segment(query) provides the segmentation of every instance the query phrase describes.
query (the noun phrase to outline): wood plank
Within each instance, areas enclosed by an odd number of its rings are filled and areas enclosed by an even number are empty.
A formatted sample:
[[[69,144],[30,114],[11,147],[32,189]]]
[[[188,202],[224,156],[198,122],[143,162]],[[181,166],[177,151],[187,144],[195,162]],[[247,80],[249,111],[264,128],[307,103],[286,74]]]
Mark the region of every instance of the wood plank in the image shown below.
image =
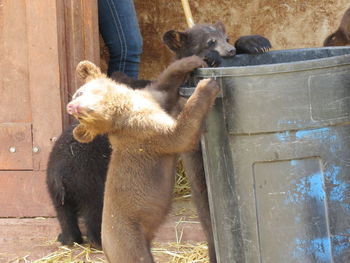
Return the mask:
[[[60,134],[62,130],[61,100],[60,87],[58,43],[57,32],[57,11],[56,0],[47,0],[44,5],[41,0],[33,0],[31,1],[25,1],[27,12],[27,23],[29,50],[29,62],[30,76],[29,80],[33,121],[33,146],[39,150],[33,156],[33,166],[35,170],[46,170],[48,156],[54,141]]]
[[[21,170],[30,170],[33,168],[32,159],[32,131],[30,123],[13,123],[1,124],[0,122],[0,146],[1,144],[0,153],[0,170],[8,170],[12,169]]]
[[[98,5],[96,0],[92,1],[82,1],[83,15],[83,29],[84,39],[84,58],[91,61],[97,65],[100,65],[100,53],[99,38],[98,15]]]
[[[69,116],[64,109],[68,102],[68,98],[70,97],[69,92],[69,88],[67,62],[67,55],[66,57],[67,49],[66,37],[65,6],[65,1],[59,0],[57,2],[57,31],[58,45],[59,65],[60,87],[61,100],[62,116],[62,127],[67,127],[69,120]]]
[[[75,69],[78,63],[82,60],[84,60],[83,20],[82,5],[81,1],[75,1],[65,0],[65,12],[66,34],[66,43],[67,47],[66,51],[67,61],[67,72],[69,84],[69,92],[71,96],[82,83],[75,73]]]
[[[29,171],[0,171],[0,217],[26,217],[49,216],[54,216],[55,214],[46,186],[46,174],[42,171],[35,172]]]
[[[71,98],[72,95],[82,83],[75,73],[75,69],[78,63],[83,60],[89,60],[99,65],[100,61],[99,44],[98,19],[97,0],[85,1],[77,1],[65,0],[63,1],[58,1],[59,33],[60,45],[64,50],[65,54],[60,55],[60,62],[61,72],[65,71],[66,86],[63,87],[62,108],[62,115],[64,119],[64,126],[66,126],[73,121],[73,117],[66,115],[65,106]]]
[[[30,96],[28,87],[29,83],[28,62],[28,49],[27,40],[26,17],[26,9],[25,2],[20,0],[4,0],[0,2],[0,52],[1,56],[0,63],[0,84],[1,96],[0,119],[0,123],[17,122],[31,122],[31,113]]]

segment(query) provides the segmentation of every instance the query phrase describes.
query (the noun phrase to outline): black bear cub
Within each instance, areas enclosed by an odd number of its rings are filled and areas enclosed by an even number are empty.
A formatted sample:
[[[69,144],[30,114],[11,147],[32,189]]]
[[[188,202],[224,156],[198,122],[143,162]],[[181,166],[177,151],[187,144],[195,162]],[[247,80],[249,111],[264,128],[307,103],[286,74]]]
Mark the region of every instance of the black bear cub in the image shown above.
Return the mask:
[[[82,144],[73,138],[72,134],[75,124],[64,131],[56,142],[49,157],[47,172],[47,183],[50,195],[54,205],[61,228],[61,232],[58,237],[58,241],[65,245],[76,243],[82,243],[82,236],[78,224],[78,217],[81,217],[85,222],[88,240],[97,247],[101,247],[101,231],[103,195],[106,175],[111,152],[107,136],[97,136],[93,143]]]
[[[220,21],[213,25],[207,24],[197,25],[183,32],[173,30],[169,31],[164,34],[163,40],[174,53],[178,59],[195,54],[204,58],[209,65],[214,66],[219,66],[221,62],[221,57],[229,57],[236,54],[245,53],[251,54],[262,53],[270,49],[271,45],[268,39],[259,35],[243,36],[236,40],[234,46],[229,43],[224,26]],[[209,257],[211,263],[216,262],[216,257],[209,208],[208,196],[201,147],[198,143],[196,148],[190,152],[182,153],[181,156],[185,170],[191,186],[191,191],[192,197],[197,209],[199,218],[208,243]]]
[[[83,218],[87,227],[88,240],[99,247],[101,243],[100,234],[104,183],[111,149],[107,137],[101,135],[89,143],[79,143],[72,137],[73,126],[62,133],[52,150],[48,164],[47,179],[48,189],[57,212],[57,216],[61,226],[61,233],[58,238],[62,244],[70,244],[82,241],[77,222],[79,217]],[[240,37],[233,45],[229,44],[223,23],[197,25],[183,32],[172,30],[165,33],[163,39],[164,43],[175,53],[177,60],[194,55],[201,57],[211,66],[218,66],[221,62],[221,57],[233,56],[237,53],[248,53],[252,54],[265,52],[271,48],[270,42],[264,37],[257,35]],[[205,233],[207,237],[210,257],[210,262],[216,262],[214,244],[209,213],[207,190],[205,182],[201,150],[199,146],[196,151],[181,155],[185,166],[185,170],[191,184],[192,195]],[[152,81],[136,80],[129,78],[122,73],[115,73],[112,77],[117,81],[124,83],[136,89],[152,87]],[[170,84],[179,88],[191,71],[199,65],[193,67],[187,67],[187,71],[178,74],[175,82]],[[164,106],[166,111],[171,112],[178,103],[178,97],[173,96],[173,99]],[[88,199],[84,198],[88,192]],[[91,197],[94,201],[89,201]]]

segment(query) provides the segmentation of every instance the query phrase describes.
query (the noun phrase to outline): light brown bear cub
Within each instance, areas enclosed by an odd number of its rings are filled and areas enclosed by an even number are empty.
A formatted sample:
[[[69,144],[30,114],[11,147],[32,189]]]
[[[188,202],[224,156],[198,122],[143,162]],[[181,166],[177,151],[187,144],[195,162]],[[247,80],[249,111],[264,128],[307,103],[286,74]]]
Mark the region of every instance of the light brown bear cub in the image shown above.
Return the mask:
[[[108,78],[92,63],[85,61],[77,65],[77,73],[87,82],[74,95],[72,100],[67,106],[67,111],[78,119],[80,123],[73,131],[74,137],[81,142],[89,142],[100,134],[108,134],[113,149],[107,175],[104,199],[102,226],[102,246],[109,262],[116,263],[154,262],[150,249],[151,243],[155,232],[169,211],[174,183],[174,175],[177,153],[188,151],[198,144],[202,123],[219,90],[217,83],[213,80],[207,79],[200,81],[195,90],[176,119],[165,112],[157,101],[164,103],[168,93],[164,92],[161,99],[148,89],[142,90],[133,90],[125,85],[117,83]],[[158,88],[153,86],[152,91]]]

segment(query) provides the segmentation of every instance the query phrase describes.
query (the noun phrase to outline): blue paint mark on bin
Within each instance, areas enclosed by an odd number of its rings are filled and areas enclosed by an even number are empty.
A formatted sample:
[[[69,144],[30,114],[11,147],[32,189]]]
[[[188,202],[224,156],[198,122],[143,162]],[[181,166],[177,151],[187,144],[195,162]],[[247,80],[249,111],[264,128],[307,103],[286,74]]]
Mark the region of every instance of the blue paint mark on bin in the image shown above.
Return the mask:
[[[288,131],[284,131],[286,132],[277,133],[276,135],[277,139],[281,142],[285,142],[289,140],[290,140],[290,132]]]
[[[292,166],[297,166],[299,162],[298,160],[292,160],[290,161],[291,165]]]
[[[328,168],[326,174],[328,177],[330,181],[331,188],[330,195],[330,200],[333,201],[343,201],[345,196],[344,195],[345,189],[346,191],[346,186],[343,182],[338,179],[339,173],[340,175],[341,168],[338,166],[333,165]]]
[[[327,263],[331,262],[331,243],[329,238],[327,237],[322,237],[324,238],[304,239],[296,238],[295,241],[295,249],[293,252],[293,256],[295,260],[302,260],[298,262],[302,262],[307,258],[313,259],[316,260],[311,262],[325,263],[327,262]]]
[[[338,134],[333,131],[335,130],[331,130],[331,128],[326,127],[324,128],[315,129],[307,130],[300,130],[296,132],[296,138],[299,140],[309,140],[313,142],[318,141],[319,141],[323,143],[327,142],[327,143],[329,147],[328,149],[333,153],[339,152],[339,149],[343,146],[339,143],[340,141],[338,138]]]
[[[307,178],[307,181],[310,185],[309,196],[312,197],[313,197],[320,201],[324,201],[325,199],[324,183],[323,179],[324,180],[322,172],[318,172],[312,175]]]
[[[299,139],[311,138],[314,139],[321,139],[326,137],[330,135],[331,133],[331,132],[330,128],[325,127],[325,128],[314,129],[308,130],[301,130],[296,132],[296,138]]]
[[[350,212],[350,205],[348,202],[350,192],[350,188],[349,183],[345,182],[340,178],[342,173],[341,168],[340,166],[333,165],[326,168],[325,174],[329,181],[329,200],[334,202],[338,202],[339,205],[345,209]]]
[[[342,258],[342,256],[344,253],[348,253],[348,252],[350,248],[350,235],[335,235],[337,236],[332,236],[332,250],[334,257],[338,257]]]
[[[324,181],[322,172],[320,171],[306,177],[291,180],[290,184],[291,188],[287,193],[285,202],[286,204],[290,203],[294,203],[303,202],[309,198],[313,198],[319,201],[325,201]],[[291,163],[296,161],[292,160]],[[297,165],[295,163],[291,165]]]
[[[279,142],[284,142],[293,141],[296,139],[301,141],[304,140],[309,141],[313,143],[317,142],[317,141],[328,145],[328,149],[333,153],[339,152],[339,151],[343,145],[339,143],[342,140],[339,140],[338,135],[334,130],[328,127],[324,127],[322,128],[310,129],[306,130],[290,131],[286,131],[275,134]]]

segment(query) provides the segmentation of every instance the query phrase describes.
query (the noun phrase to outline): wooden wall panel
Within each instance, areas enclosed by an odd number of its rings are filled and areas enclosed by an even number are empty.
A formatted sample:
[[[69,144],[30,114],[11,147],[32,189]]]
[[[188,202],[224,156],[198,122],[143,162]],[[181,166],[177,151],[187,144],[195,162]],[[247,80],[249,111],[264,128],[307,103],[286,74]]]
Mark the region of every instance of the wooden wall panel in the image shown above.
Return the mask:
[[[27,13],[27,23],[29,50],[29,88],[31,96],[31,101],[33,121],[33,148],[38,150],[33,152],[34,170],[45,170],[49,153],[53,143],[53,138],[58,137],[62,130],[61,121],[61,105],[60,86],[58,44],[57,31],[56,0],[46,0],[44,5],[41,0],[33,0],[29,1],[25,1]]]
[[[83,23],[84,45],[84,58],[89,60],[93,62],[97,65],[101,64],[100,63],[100,54],[99,39],[98,16],[98,10],[97,1],[96,0],[92,1],[82,1],[83,17]]]
[[[33,172],[31,171],[0,171],[0,217],[26,217],[49,216],[54,216],[55,213],[47,192],[45,180],[46,176],[44,171]]]
[[[65,113],[65,106],[71,98],[72,95],[82,83],[77,77],[75,73],[75,69],[78,63],[83,60],[89,60],[98,65],[100,64],[99,38],[98,23],[97,0],[84,1],[80,0],[73,1],[69,0],[64,0],[60,1],[57,1],[57,8],[59,20],[58,25],[59,51],[60,53],[60,68],[65,71],[62,76],[64,82],[62,88],[62,103],[64,126],[66,126],[72,122],[73,118]]]
[[[32,130],[31,123],[11,123],[1,124],[0,122],[0,140],[1,144],[0,157],[0,170],[30,170],[33,168],[32,153]]]
[[[99,64],[99,52],[97,6],[97,0],[49,0],[45,1],[37,0],[0,0],[0,88],[2,99],[0,106],[0,159],[0,217],[16,217],[51,216],[55,214],[52,208],[46,187],[45,176],[49,154],[55,141],[62,131],[62,127],[68,123],[68,118],[65,110],[65,106],[71,95],[80,84],[75,75],[75,67],[82,59],[87,59]],[[14,154],[10,154],[11,146],[16,147]]]
[[[63,110],[68,101],[69,87],[68,78],[67,71],[68,73],[67,66],[67,60],[66,51],[67,47],[66,38],[66,34],[65,11],[65,1],[56,1],[57,13],[57,35],[58,47],[59,65],[60,87],[61,100],[62,116],[62,128],[68,123],[69,119],[67,114]]]
[[[28,58],[27,30],[26,27],[26,14],[25,1],[11,0],[1,0],[0,3],[0,85],[1,100],[0,109],[0,123],[17,122],[31,122],[30,97],[28,86],[29,85]]]

